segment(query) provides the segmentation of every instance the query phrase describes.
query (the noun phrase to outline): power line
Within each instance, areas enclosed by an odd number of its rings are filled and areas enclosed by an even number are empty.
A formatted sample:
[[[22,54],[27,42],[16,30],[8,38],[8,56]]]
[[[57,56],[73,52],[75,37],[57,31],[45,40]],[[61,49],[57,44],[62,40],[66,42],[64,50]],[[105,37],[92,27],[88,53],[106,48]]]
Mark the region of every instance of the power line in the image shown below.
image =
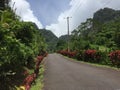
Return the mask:
[[[83,4],[84,2],[84,0],[79,1],[81,2],[76,3],[75,8],[73,6],[72,10],[68,13],[73,15],[70,16],[73,16]],[[67,16],[69,16],[68,14]]]
[[[84,0],[81,0],[80,2],[75,5],[76,6],[78,6],[74,9],[72,9],[71,14],[75,14],[75,13],[83,4]]]

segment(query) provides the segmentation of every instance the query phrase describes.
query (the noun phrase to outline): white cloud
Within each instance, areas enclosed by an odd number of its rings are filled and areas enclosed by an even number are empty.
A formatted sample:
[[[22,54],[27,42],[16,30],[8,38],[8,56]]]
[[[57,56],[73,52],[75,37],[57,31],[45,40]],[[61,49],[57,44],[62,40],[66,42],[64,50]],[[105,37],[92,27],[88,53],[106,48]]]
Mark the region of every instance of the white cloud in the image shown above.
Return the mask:
[[[95,12],[99,9],[101,8],[108,7],[115,9],[120,9],[120,0],[70,0],[72,1],[68,4],[72,7],[70,9],[66,11],[61,13],[58,18],[58,22],[56,23],[54,23],[48,26],[46,26],[46,29],[52,30],[58,37],[64,34],[67,34],[67,27],[66,20],[63,19],[68,16],[72,16],[72,18],[70,20],[70,31],[71,31],[77,27],[79,24],[80,26],[80,23],[84,21],[88,18],[92,17],[94,12]]]
[[[64,20],[65,16],[66,15],[62,14],[58,17],[58,23],[54,24],[49,25],[51,26],[46,26],[46,29],[48,29],[52,31],[55,35],[59,37],[59,36],[67,33],[66,29],[67,30],[66,26],[67,28],[66,24],[67,26],[66,22],[65,18]]]
[[[30,4],[26,1],[28,0],[11,0],[10,5],[15,11],[16,8],[16,14],[21,17],[22,20],[25,21],[31,21],[35,23],[36,23],[36,25],[40,28],[42,28],[43,27],[41,23],[33,13],[33,12],[30,7]],[[14,7],[13,8],[14,1],[15,3]]]

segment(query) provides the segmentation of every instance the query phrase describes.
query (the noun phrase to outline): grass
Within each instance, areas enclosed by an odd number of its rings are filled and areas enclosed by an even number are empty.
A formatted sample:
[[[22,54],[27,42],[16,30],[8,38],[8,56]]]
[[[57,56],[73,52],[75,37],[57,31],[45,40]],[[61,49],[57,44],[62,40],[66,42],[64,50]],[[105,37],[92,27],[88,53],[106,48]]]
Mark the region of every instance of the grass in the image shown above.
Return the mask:
[[[44,69],[44,65],[41,65],[39,70],[39,74],[35,81],[35,83],[33,83],[30,90],[42,90],[43,86],[43,77]],[[16,86],[14,87],[18,90],[25,90],[25,87],[23,86],[18,86],[20,87]],[[24,68],[30,73],[28,74],[32,74],[34,71],[34,69],[29,69],[25,67]],[[19,89],[22,88],[24,89]]]
[[[66,56],[62,55],[63,56],[68,59],[76,62],[80,62],[81,63],[90,65],[98,67],[109,68],[115,70],[119,71],[118,70],[120,71],[120,69],[116,67],[105,65],[100,64],[96,63],[87,62],[78,60],[76,59],[70,58]],[[60,53],[60,55],[61,55],[61,54]]]
[[[44,75],[43,77],[44,69],[44,65],[41,65],[41,66],[39,70],[39,74],[36,80],[35,79],[35,84],[34,82],[30,90],[42,90],[43,86],[44,86],[43,81],[43,79]]]

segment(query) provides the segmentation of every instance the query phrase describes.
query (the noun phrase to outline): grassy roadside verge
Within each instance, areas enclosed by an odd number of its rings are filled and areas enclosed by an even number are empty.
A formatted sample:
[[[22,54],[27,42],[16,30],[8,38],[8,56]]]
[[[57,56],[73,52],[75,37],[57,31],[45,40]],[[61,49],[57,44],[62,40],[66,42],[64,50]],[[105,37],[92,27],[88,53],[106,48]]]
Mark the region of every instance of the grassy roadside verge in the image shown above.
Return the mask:
[[[42,90],[43,86],[44,86],[43,81],[43,79],[44,75],[43,77],[44,70],[44,66],[43,63],[40,67],[39,72],[39,74],[36,80],[35,79],[35,83],[33,83],[31,89],[29,90]]]
[[[70,58],[66,56],[59,54],[60,55],[67,59],[68,60],[79,63],[86,64],[98,67],[107,68],[115,70],[120,71],[120,68],[115,67],[111,66],[105,65],[94,63],[87,62],[81,61],[76,59]]]

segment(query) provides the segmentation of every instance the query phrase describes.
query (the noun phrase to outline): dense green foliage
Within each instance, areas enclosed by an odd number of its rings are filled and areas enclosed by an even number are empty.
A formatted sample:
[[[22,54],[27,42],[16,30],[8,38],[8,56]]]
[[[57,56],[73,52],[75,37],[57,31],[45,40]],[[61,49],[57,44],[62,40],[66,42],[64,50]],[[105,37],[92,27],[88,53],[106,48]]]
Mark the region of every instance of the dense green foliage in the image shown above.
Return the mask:
[[[20,79],[18,82],[17,79],[16,79],[18,75],[21,76],[22,69],[23,71],[25,66],[26,67],[30,68],[34,67],[34,61],[35,57],[46,49],[46,45],[44,39],[35,24],[31,22],[27,22],[19,21],[18,17],[15,14],[11,9],[6,9],[2,11],[1,10],[0,17],[1,15],[0,19],[1,23],[0,21],[0,88],[3,90],[12,90],[12,89],[15,85],[19,85]],[[13,81],[12,83],[10,82]]]
[[[119,35],[120,29],[120,11],[116,11],[112,9],[106,8],[102,9],[101,9],[95,13],[93,19],[92,18],[85,20],[87,21],[80,24],[82,25],[79,25],[77,29],[75,29],[72,33],[72,38],[71,43],[73,44],[71,48],[72,49],[78,50],[81,49],[100,49],[104,47],[104,50],[107,50],[109,47],[109,50],[119,49],[120,43],[119,44],[120,37],[120,33]]]
[[[59,37],[56,47],[57,50],[62,50],[67,48],[67,44],[69,37],[68,39],[68,35],[61,35],[63,36]]]
[[[72,31],[70,42],[69,48],[70,46],[70,51],[67,50],[67,43],[62,44],[58,44],[62,46],[58,46],[63,48],[57,49],[61,51],[58,52],[66,56],[68,56],[74,58],[75,58],[78,60],[89,62],[102,64],[116,66],[116,67],[120,67],[120,61],[119,63],[120,57],[120,50],[119,52],[120,46],[120,12],[119,10],[115,10],[108,8],[103,8],[105,9],[101,9],[94,13],[94,14],[93,18],[90,18],[86,20],[87,21],[81,23],[76,29]]]
[[[113,65],[118,67],[119,69],[120,67],[120,50],[116,50],[116,51],[111,52],[109,55],[111,61]]]
[[[118,9],[118,11],[108,8],[103,8],[105,9],[101,9],[94,13],[93,19],[94,21],[94,25],[96,23],[97,25],[97,21],[99,23],[106,23],[114,20],[120,17],[119,14],[120,16],[120,11]]]

